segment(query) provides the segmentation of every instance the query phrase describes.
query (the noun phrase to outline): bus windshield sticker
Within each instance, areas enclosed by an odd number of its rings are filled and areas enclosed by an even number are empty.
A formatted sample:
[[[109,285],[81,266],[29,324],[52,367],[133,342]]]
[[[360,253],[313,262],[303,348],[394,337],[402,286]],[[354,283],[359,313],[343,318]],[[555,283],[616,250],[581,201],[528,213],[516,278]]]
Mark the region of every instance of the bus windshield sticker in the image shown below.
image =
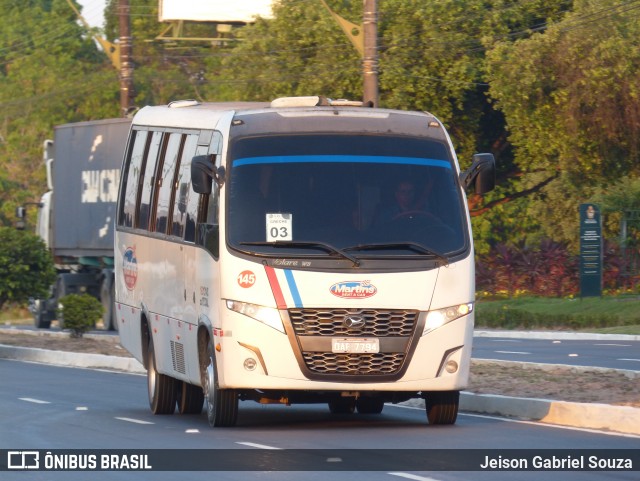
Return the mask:
[[[292,213],[266,213],[266,242],[287,241],[293,241],[292,232]]]

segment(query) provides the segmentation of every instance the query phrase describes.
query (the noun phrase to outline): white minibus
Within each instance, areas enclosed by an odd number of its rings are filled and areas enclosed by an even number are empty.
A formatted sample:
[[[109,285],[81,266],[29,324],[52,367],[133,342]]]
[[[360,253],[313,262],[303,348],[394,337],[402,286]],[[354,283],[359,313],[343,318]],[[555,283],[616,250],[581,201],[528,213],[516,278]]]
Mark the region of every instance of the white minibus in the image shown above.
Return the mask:
[[[116,310],[121,344],[147,368],[150,409],[156,414],[201,413],[204,404],[211,426],[234,426],[241,401],[265,403],[326,403],[332,413],[379,414],[385,404],[423,398],[429,424],[453,424],[457,418],[460,391],[468,381],[474,322],[474,251],[465,191],[473,188],[479,195],[494,188],[495,164],[492,154],[476,154],[469,170],[461,172],[450,138],[439,120],[429,113],[371,108],[355,102],[317,97],[279,98],[270,104],[174,102],[166,106],[144,107],[134,116],[122,168],[115,239]]]

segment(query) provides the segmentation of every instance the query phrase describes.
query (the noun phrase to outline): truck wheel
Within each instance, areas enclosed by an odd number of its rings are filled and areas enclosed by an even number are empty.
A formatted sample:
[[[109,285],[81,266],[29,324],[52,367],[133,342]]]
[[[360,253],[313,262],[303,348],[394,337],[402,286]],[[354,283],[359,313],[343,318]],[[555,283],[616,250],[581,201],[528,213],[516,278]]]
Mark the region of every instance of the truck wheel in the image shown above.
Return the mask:
[[[232,389],[220,389],[218,385],[217,374],[215,362],[215,355],[213,347],[209,341],[207,349],[207,356],[206,365],[203,366],[202,376],[204,380],[204,395],[205,403],[209,424],[213,427],[230,427],[236,424],[238,412],[238,395],[236,391]]]
[[[426,414],[430,424],[439,425],[450,425],[456,423],[459,405],[459,391],[443,391],[439,392],[432,392],[426,393],[425,403],[426,405]]]
[[[148,349],[147,371],[148,391],[150,408],[153,414],[173,414],[176,404],[176,380],[169,376],[157,372],[154,349],[153,340],[150,334]]]
[[[100,294],[100,299],[103,306],[103,330],[118,330],[117,315],[115,307],[115,283],[112,281],[110,287],[107,283],[106,279],[102,282]]]
[[[59,304],[59,300],[67,294],[67,286],[65,283],[63,276],[59,276],[56,285],[56,292],[55,296],[56,308],[57,308]],[[62,330],[64,329],[64,317],[62,313],[57,313],[56,317],[58,322],[59,329]]]
[[[181,387],[178,391],[178,409],[180,414],[201,414],[204,401],[204,394],[202,388],[186,382],[182,382]]]
[[[46,329],[50,328],[51,322],[55,317],[53,313],[44,309],[42,304],[46,304],[46,301],[40,300],[35,301],[37,306],[33,308],[34,326],[40,329]]]

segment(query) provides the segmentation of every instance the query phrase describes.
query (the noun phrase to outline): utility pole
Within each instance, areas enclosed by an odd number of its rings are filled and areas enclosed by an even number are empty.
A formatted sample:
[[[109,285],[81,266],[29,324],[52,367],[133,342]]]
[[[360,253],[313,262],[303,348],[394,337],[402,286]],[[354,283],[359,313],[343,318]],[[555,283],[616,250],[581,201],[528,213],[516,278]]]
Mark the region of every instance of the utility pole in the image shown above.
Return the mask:
[[[120,68],[119,74],[120,86],[120,101],[121,113],[123,117],[127,117],[133,108],[134,91],[133,78],[132,47],[132,43],[130,21],[130,13],[129,0],[119,0],[118,7],[119,26]]]
[[[364,0],[363,17],[364,51],[363,62],[363,99],[365,103],[371,102],[373,107],[377,107],[379,94],[378,87],[378,60],[377,37],[377,0]]]

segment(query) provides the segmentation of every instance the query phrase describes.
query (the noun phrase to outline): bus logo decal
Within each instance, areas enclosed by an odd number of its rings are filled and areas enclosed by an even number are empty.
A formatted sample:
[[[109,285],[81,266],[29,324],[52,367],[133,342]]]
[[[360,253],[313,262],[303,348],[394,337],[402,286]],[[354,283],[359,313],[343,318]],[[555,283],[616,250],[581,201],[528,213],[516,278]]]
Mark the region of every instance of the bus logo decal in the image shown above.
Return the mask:
[[[344,281],[332,285],[330,288],[330,293],[337,297],[351,299],[355,299],[368,298],[374,296],[377,292],[377,288],[368,281]]]
[[[129,290],[133,290],[136,284],[138,271],[137,266],[137,259],[135,255],[135,250],[132,248],[127,248],[123,256],[123,272],[125,284]]]

